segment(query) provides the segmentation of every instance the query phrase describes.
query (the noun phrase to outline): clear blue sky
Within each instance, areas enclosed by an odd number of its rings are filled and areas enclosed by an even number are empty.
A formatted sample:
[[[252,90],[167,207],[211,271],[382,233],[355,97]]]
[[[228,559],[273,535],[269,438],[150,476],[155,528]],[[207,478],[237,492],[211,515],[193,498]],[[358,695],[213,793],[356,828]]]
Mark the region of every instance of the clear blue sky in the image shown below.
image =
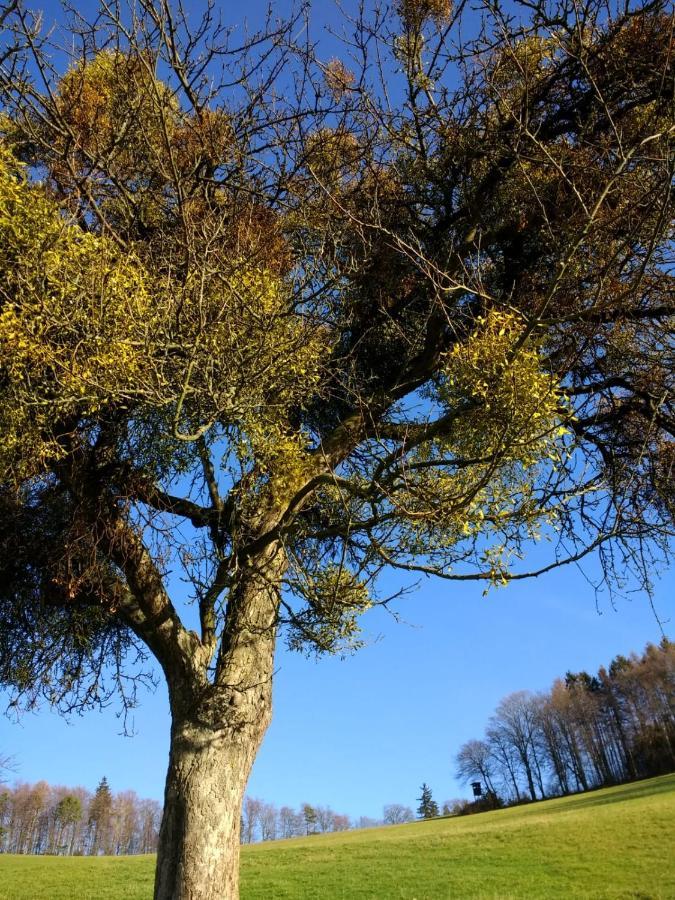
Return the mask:
[[[274,719],[253,772],[248,792],[266,800],[296,807],[304,801],[330,805],[338,812],[379,817],[384,803],[399,802],[414,806],[422,781],[429,783],[438,801],[469,793],[453,780],[453,756],[463,741],[481,735],[488,718],[501,696],[518,689],[542,690],[567,670],[594,670],[618,653],[627,653],[661,637],[661,631],[647,598],[638,594],[612,608],[606,596],[597,608],[592,588],[578,569],[569,567],[532,582],[519,582],[482,597],[482,585],[458,585],[428,580],[395,607],[406,623],[398,624],[382,609],[369,613],[364,621],[372,643],[353,657],[315,662],[280,650],[277,661]],[[23,717],[19,725],[0,717],[0,752],[16,755],[19,779],[93,788],[105,774],[114,790],[134,789],[141,796],[161,799],[167,760],[169,721],[164,685],[154,694],[143,695],[135,717],[136,737],[121,737],[121,724],[112,710],[73,718],[69,724],[46,709]],[[657,585],[655,604],[668,636],[674,637],[675,574],[670,574]],[[336,20],[331,2],[315,3],[319,26]],[[401,585],[398,575],[389,575],[382,584],[383,593],[395,592]],[[256,15],[267,3],[249,0],[247,14]],[[55,16],[53,3],[46,3],[48,18]],[[326,56],[331,57],[330,41],[325,40]]]
[[[379,817],[384,803],[399,802],[414,806],[422,780],[430,784],[438,801],[468,793],[454,781],[452,757],[463,741],[480,735],[499,698],[518,689],[542,690],[568,669],[595,669],[616,654],[639,650],[648,641],[658,642],[662,634],[646,597],[638,595],[612,609],[605,597],[597,610],[592,589],[577,569],[568,568],[531,582],[514,584],[482,597],[482,588],[425,580],[417,592],[396,605],[407,624],[398,624],[381,609],[365,617],[372,643],[352,658],[314,661],[282,651],[278,653],[274,718],[253,772],[248,792],[273,803],[297,806],[304,801],[330,805],[338,812]],[[24,716],[19,725],[0,718],[0,750],[17,755],[20,779],[93,788],[104,773],[115,790],[132,789],[141,795],[161,799],[167,759],[169,720],[164,686],[144,697],[135,715],[136,737],[120,737],[121,724],[112,711],[75,717],[69,725],[48,710]],[[672,573],[657,585],[656,608],[670,637],[675,637],[673,624],[675,577]],[[389,575],[387,585],[393,590],[400,582]]]

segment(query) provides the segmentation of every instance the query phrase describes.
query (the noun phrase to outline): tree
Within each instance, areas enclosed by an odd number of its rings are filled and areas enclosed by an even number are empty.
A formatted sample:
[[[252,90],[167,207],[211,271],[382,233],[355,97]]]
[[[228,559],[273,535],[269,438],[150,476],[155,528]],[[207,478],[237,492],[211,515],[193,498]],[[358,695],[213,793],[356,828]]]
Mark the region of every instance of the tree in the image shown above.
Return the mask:
[[[8,852],[27,853],[53,853],[67,855],[97,854],[102,851],[108,853],[149,853],[156,850],[159,807],[155,801],[141,801],[131,790],[112,796],[106,783],[102,783],[94,797],[82,788],[69,788],[41,783],[33,785],[18,784],[0,794],[0,847]]]
[[[538,735],[538,740],[548,766],[553,772],[557,785],[557,792],[564,794],[569,793],[568,761],[564,744],[561,737],[558,714],[553,704],[551,694],[539,694],[536,699],[536,727]]]
[[[489,726],[486,731],[486,742],[499,770],[503,794],[512,796],[518,803],[522,799],[518,780],[518,767],[519,763],[516,751],[512,743],[500,727]]]
[[[156,801],[152,800],[141,800],[139,812],[140,818],[140,838],[139,853],[146,854],[156,852],[158,844],[160,822],[162,811],[160,804]]]
[[[414,820],[414,814],[410,808],[400,804],[399,803],[385,805],[383,809],[383,822],[386,824],[401,824],[410,822]]]
[[[19,784],[13,791],[11,816],[9,824],[9,829],[12,842],[11,852],[18,853],[39,853],[46,849],[46,839],[48,826],[49,786],[46,782],[42,781],[34,785]]]
[[[581,745],[593,771],[592,779],[596,785],[611,784],[617,781],[617,772],[613,764],[611,751],[604,726],[600,685],[598,679],[583,671],[578,673],[567,672],[564,682],[572,700],[571,707],[574,725],[577,731]]]
[[[445,801],[442,806],[442,816],[457,816],[465,813],[470,805],[470,802],[463,798],[456,798]]]
[[[580,742],[576,727],[576,719],[574,711],[574,701],[562,680],[558,679],[554,682],[551,692],[550,706],[558,736],[558,740],[568,768],[575,780],[577,789],[587,790],[589,786]]]
[[[102,4],[90,23],[78,17],[70,36],[42,29],[20,0],[0,6],[0,434],[0,680],[28,707],[42,698],[68,712],[106,702],[117,688],[127,709],[153,655],[168,685],[172,719],[170,755],[155,886],[156,899],[236,897],[241,805],[250,768],[270,719],[274,647],[281,630],[292,649],[334,652],[359,646],[358,616],[379,599],[374,584],[383,567],[499,586],[597,553],[608,582],[629,572],[646,584],[672,533],[674,429],[668,322],[672,314],[672,20],[664,4],[516,2],[514,18],[487,0],[478,12],[464,4],[406,0],[351,22],[349,56],[363,60],[362,72],[317,57],[300,9],[236,47],[209,5],[199,14],[163,0]],[[527,570],[517,562],[542,532],[556,538],[550,563]],[[199,631],[188,629],[169,572],[190,583]]]
[[[279,813],[274,804],[264,803],[260,815],[260,828],[262,841],[274,840],[278,837],[279,821]]]
[[[315,808],[309,804],[305,803],[302,806],[302,814],[304,822],[305,834],[308,835],[316,833],[318,818],[317,812]]]
[[[304,832],[302,815],[296,812],[291,808],[287,806],[282,806],[279,812],[279,825],[281,833],[281,837],[285,839],[300,835]]]
[[[247,796],[244,800],[242,811],[242,841],[245,843],[252,843],[255,839],[256,831],[259,827],[264,805],[261,800]]]
[[[419,802],[417,813],[419,818],[426,819],[437,817],[439,814],[438,804],[433,799],[431,789],[424,783],[421,788],[421,797],[417,798]]]
[[[8,814],[11,799],[9,791],[5,790],[0,791],[0,852],[5,852],[8,833],[9,830],[6,824],[8,818]]]
[[[316,821],[319,831],[323,833],[334,831],[335,815],[334,811],[329,806],[318,806],[314,808],[316,815]]]
[[[349,830],[352,826],[351,820],[349,816],[345,814],[334,814],[332,821],[332,830],[335,832],[339,832]]]
[[[69,793],[57,802],[54,812],[54,818],[57,825],[57,829],[54,847],[54,852],[58,853],[72,847],[75,828],[82,818],[83,814],[82,804],[80,798]]]
[[[360,829],[374,828],[382,824],[378,820],[368,816],[360,816],[355,824],[355,828]]]
[[[478,776],[491,779],[485,799],[465,804],[465,812],[475,812],[504,805],[494,789],[494,780],[499,779],[517,803],[521,799],[520,779],[524,778],[534,800],[535,779],[543,797],[543,774],[553,774],[552,791],[562,794],[591,787],[669,772],[675,768],[675,706],[672,701],[675,682],[675,645],[664,637],[658,647],[648,643],[642,655],[618,656],[607,667],[601,666],[597,675],[568,672],[564,681],[556,678],[549,693],[533,695],[523,691],[504,697],[490,721],[486,741],[467,741],[457,755],[458,777],[466,781]]]
[[[494,778],[495,761],[490,747],[485,741],[471,740],[461,746],[456,758],[457,770],[457,778],[465,783],[475,780],[483,781],[490,792],[495,793]]]
[[[537,800],[535,778],[538,782],[541,796],[545,796],[535,741],[535,735],[537,718],[536,699],[529,692],[520,691],[511,694],[501,700],[490,722],[490,733],[500,735],[506,745],[511,747],[526,777],[527,785],[532,800]]]
[[[139,814],[139,797],[132,791],[127,791],[117,794],[113,799],[113,830],[112,845],[114,854],[130,854],[138,852]]]
[[[90,830],[90,852],[93,856],[101,853],[110,854],[112,850],[111,845],[111,835],[113,800],[107,780],[104,776],[99,783],[89,806],[88,823]]]

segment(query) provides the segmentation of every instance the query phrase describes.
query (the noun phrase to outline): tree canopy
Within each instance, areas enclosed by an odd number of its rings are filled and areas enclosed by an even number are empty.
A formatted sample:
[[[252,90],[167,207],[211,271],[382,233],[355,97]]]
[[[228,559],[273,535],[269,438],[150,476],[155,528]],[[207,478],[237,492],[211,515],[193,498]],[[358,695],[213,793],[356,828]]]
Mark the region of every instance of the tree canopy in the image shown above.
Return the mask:
[[[672,15],[661,2],[629,6],[542,0],[470,12],[464,3],[400,0],[391,11],[373,4],[347,23],[340,57],[323,58],[301,7],[240,41],[206,5],[200,18],[163,0],[101,6],[95,21],[74,14],[66,43],[16,1],[3,6],[0,74],[0,679],[29,704],[42,697],[67,709],[95,704],[119,687],[129,703],[147,651],[155,655],[168,681],[174,721],[261,736],[268,719],[274,637],[281,626],[291,647],[335,652],[359,645],[358,616],[377,601],[376,577],[383,567],[500,585],[597,553],[610,583],[636,576],[644,587],[668,549],[673,517],[673,104]],[[529,570],[521,560],[539,537],[550,538],[550,561]],[[196,616],[168,595],[171,571],[187,581]]]
[[[663,541],[672,512],[672,371],[667,319],[672,314],[671,229],[672,106],[668,19],[655,5],[606,20],[599,5],[580,30],[554,21],[543,5],[528,27],[510,27],[490,49],[487,30],[461,48],[449,36],[461,13],[446,4],[402,3],[400,23],[377,33],[407,91],[397,107],[388,106],[366,67],[358,78],[335,59],[324,64],[276,33],[266,35],[275,59],[294,59],[307,78],[305,94],[272,108],[271,62],[255,58],[249,64],[261,85],[241,78],[230,95],[211,82],[179,15],[150,4],[125,38],[121,19],[99,22],[60,77],[47,68],[49,39],[38,36],[27,13],[9,13],[4,27],[19,38],[4,60],[0,211],[3,307],[0,319],[3,521],[21,520],[20,538],[5,535],[5,607],[16,622],[14,592],[33,593],[53,635],[57,619],[76,617],[105,655],[126,641],[109,620],[120,620],[130,585],[121,557],[149,527],[167,546],[159,557],[137,547],[161,578],[169,556],[185,569],[201,609],[202,643],[212,660],[237,563],[279,541],[285,546],[280,616],[290,625],[290,643],[332,650],[354,641],[356,616],[372,603],[371,581],[382,565],[502,583],[525,573],[513,566],[527,540],[546,532],[560,535],[552,565],[600,548],[607,571],[630,564],[646,576],[644,551]],[[21,34],[34,34],[39,72],[19,52]],[[453,90],[442,78],[453,64],[464,78]],[[14,643],[12,668],[19,674],[25,664]],[[174,528],[182,518],[194,529],[186,538]]]

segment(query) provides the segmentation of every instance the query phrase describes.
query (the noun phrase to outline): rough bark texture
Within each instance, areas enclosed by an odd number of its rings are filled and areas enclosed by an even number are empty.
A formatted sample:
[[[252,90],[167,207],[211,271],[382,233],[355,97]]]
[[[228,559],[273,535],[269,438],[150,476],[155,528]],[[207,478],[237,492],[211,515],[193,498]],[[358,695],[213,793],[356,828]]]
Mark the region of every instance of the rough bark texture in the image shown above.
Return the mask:
[[[272,679],[279,576],[276,547],[242,573],[239,590],[233,593],[213,684],[206,679],[168,679],[172,716],[170,759],[165,792],[165,805],[159,841],[154,900],[234,900],[238,899],[240,826],[241,805],[250,770],[272,716]]]
[[[171,749],[165,796],[165,806],[159,843],[155,890],[155,900],[235,900],[238,896],[240,810],[244,791],[259,742],[252,740],[252,735],[242,739],[233,738],[229,728],[218,729],[200,726],[195,720],[173,723]]]

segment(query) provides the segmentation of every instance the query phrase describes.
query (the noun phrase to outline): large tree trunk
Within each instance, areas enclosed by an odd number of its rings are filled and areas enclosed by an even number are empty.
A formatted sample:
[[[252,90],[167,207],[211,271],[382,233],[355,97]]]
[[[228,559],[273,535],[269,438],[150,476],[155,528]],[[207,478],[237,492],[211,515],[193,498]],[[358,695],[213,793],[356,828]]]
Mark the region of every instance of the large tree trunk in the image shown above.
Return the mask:
[[[238,588],[231,596],[213,683],[205,679],[167,676],[172,714],[171,744],[162,823],[160,830],[154,900],[234,900],[238,899],[240,826],[242,801],[251,768],[272,716],[272,681],[280,560],[274,548],[241,575]]]
[[[166,784],[164,812],[160,831],[154,900],[236,900],[238,895],[240,820],[242,799],[253,762],[265,729],[261,727],[234,732],[231,726],[212,727],[200,723],[198,714],[186,721],[173,722],[170,757]],[[261,722],[269,716],[262,710]]]

